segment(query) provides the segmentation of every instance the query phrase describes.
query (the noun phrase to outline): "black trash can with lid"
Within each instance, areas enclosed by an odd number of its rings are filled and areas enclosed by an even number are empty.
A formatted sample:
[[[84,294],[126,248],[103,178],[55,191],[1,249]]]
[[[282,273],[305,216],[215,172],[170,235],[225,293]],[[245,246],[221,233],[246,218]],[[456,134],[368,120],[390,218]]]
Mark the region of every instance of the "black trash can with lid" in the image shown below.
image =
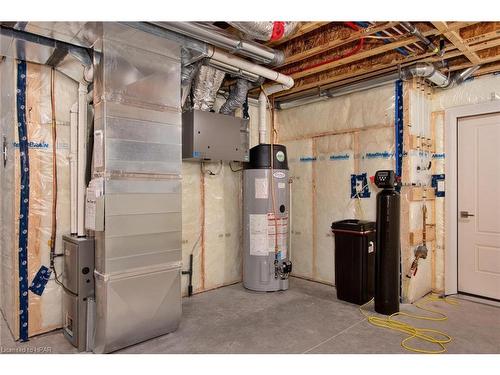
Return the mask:
[[[376,223],[374,222],[351,219],[333,222],[331,227],[335,237],[335,281],[337,293],[337,298],[349,302],[361,305],[369,301],[374,295],[375,273],[375,259]]]

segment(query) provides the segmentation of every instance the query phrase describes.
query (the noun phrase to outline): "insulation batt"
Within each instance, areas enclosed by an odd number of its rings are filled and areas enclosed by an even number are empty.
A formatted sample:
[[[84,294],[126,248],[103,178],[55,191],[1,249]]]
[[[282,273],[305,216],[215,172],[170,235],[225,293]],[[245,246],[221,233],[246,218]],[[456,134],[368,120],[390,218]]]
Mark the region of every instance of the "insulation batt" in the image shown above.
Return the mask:
[[[27,70],[26,105],[27,115],[30,167],[30,204],[28,238],[28,273],[30,282],[42,264],[49,267],[49,242],[51,231],[52,182],[53,178],[52,164],[51,111],[50,89],[51,83],[51,67],[28,63]],[[69,201],[69,157],[70,108],[77,99],[78,84],[63,74],[55,72],[55,88],[57,131],[57,142],[56,146],[58,185],[56,253],[62,253],[62,235],[69,233],[70,210]],[[19,197],[19,149],[16,128],[16,121],[3,122],[4,134],[14,135],[9,141],[10,154],[8,168],[13,170],[12,179],[2,179],[2,195],[13,203],[14,223],[8,226],[3,221],[2,238],[6,240],[2,245],[2,268],[15,261],[12,271],[7,274],[2,273],[2,288],[7,285],[12,289],[2,295],[2,308],[12,332],[17,337],[17,317],[9,319],[9,310],[17,305],[17,257]],[[62,327],[62,290],[51,277],[41,297],[29,292],[29,335],[31,336]],[[57,274],[62,274],[62,257],[56,259]],[[3,86],[3,78],[8,76],[2,74],[2,97],[10,87]],[[4,119],[4,108],[10,108],[15,111],[15,105],[10,104],[2,108],[2,119]],[[9,301],[3,299],[8,295]],[[3,70],[5,62],[1,64]]]
[[[330,284],[335,283],[334,264],[334,238],[331,233],[330,227],[333,221],[351,218],[375,220],[375,209],[376,187],[370,186],[371,198],[351,199],[351,174],[367,173],[368,177],[380,169],[394,169],[394,85],[389,85],[369,90],[276,112],[276,119],[279,143],[283,143],[287,148],[289,158],[290,176],[293,180],[292,191],[291,257],[294,275]]]

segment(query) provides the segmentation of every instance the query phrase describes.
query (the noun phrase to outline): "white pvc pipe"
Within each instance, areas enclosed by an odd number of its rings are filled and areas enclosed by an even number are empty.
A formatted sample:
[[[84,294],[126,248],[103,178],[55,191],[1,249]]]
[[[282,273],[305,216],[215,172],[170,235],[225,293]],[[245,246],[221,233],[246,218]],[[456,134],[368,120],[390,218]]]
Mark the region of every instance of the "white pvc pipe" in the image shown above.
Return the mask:
[[[284,90],[289,89],[294,86],[294,81],[292,77],[280,73],[265,67],[246,60],[212,46],[208,46],[208,58],[233,66],[241,70],[249,72],[265,78],[280,84],[279,87],[273,89],[278,91],[270,92],[266,90],[268,95]]]
[[[259,144],[266,143],[267,139],[267,115],[266,110],[267,100],[267,96],[289,89],[295,84],[293,78],[262,66],[246,60],[212,46],[208,46],[208,52],[207,57],[212,60],[218,62],[234,67],[244,72],[248,72],[270,80],[276,83],[264,87],[259,96]]]
[[[71,108],[70,113],[70,151],[69,156],[70,178],[70,234],[77,234],[77,192],[78,186],[77,165],[78,121],[78,102],[75,102]]]
[[[258,124],[259,140],[259,144],[263,144],[266,143],[267,133],[267,99],[266,95],[263,90],[262,92],[261,90],[258,101],[259,107],[259,120]]]
[[[87,151],[87,100],[88,86],[84,81],[79,84],[78,95],[78,163],[77,196],[77,211],[78,215],[77,220],[77,233],[79,237],[85,236],[85,188],[86,190],[85,181]]]

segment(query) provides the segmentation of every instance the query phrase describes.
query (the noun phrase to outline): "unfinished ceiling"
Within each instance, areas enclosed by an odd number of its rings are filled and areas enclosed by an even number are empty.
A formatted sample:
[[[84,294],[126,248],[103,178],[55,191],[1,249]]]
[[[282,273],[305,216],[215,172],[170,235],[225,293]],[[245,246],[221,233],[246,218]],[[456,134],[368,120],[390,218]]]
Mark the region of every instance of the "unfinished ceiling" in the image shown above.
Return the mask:
[[[278,68],[280,72],[291,75],[295,81],[294,87],[290,90],[279,93],[275,97],[290,99],[305,93],[343,85],[383,74],[396,72],[400,68],[418,61],[435,62],[444,73],[463,69],[475,65],[482,65],[475,75],[480,75],[500,71],[500,22],[415,22],[411,24],[416,28],[438,48],[429,48],[401,22],[303,22],[293,35],[279,41],[267,43],[271,47],[283,50],[286,57],[285,62]]]

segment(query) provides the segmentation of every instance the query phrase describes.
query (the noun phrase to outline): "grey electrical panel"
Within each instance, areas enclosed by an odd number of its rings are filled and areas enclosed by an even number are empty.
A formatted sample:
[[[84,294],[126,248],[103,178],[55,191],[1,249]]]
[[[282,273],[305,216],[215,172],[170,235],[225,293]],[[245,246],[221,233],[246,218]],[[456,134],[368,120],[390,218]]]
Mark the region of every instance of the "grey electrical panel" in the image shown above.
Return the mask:
[[[66,338],[80,351],[85,351],[87,347],[87,309],[88,299],[94,295],[94,239],[89,237],[81,238],[74,236],[65,235],[63,238],[64,260],[64,267],[62,277],[62,282],[65,287],[63,294],[63,311],[64,327],[63,331]]]
[[[182,151],[183,159],[200,160],[229,161],[236,161],[249,162],[249,120],[237,117],[212,112],[197,110],[191,110],[183,113],[182,122]]]

